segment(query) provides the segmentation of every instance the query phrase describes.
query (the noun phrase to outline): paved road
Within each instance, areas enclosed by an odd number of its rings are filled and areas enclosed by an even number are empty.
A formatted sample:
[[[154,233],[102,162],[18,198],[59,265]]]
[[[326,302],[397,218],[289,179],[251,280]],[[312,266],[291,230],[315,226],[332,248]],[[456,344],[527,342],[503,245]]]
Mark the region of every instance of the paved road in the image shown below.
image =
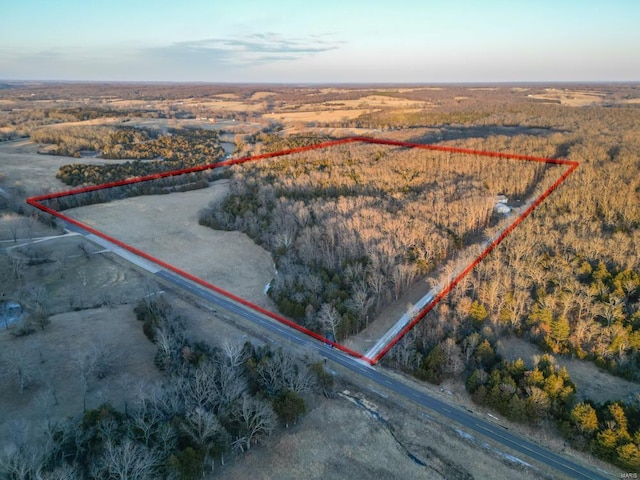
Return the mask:
[[[409,400],[425,408],[433,411],[463,426],[468,431],[474,431],[525,456],[539,461],[560,472],[577,479],[601,479],[612,478],[603,473],[597,473],[547,449],[513,434],[501,426],[485,421],[478,416],[459,409],[430,396],[403,383],[364,362],[351,357],[248,308],[216,294],[191,282],[172,272],[161,270],[155,275],[213,304],[217,305],[281,336],[294,343],[314,350],[324,357]]]
[[[366,362],[349,356],[255,311],[198,285],[173,272],[160,268],[156,265],[150,266],[148,262],[127,251],[113,245],[107,240],[99,239],[99,243],[126,259],[146,269],[161,279],[177,286],[208,302],[240,316],[304,348],[314,350],[322,356],[362,376],[384,388],[442,416],[464,427],[468,431],[476,432],[525,456],[538,461],[573,478],[582,479],[603,479],[612,478],[604,472],[595,472],[550,450],[513,434],[501,426],[484,420],[477,415],[457,408],[430,396],[390,376]],[[69,230],[87,235],[95,242],[97,238],[77,226],[69,225]]]

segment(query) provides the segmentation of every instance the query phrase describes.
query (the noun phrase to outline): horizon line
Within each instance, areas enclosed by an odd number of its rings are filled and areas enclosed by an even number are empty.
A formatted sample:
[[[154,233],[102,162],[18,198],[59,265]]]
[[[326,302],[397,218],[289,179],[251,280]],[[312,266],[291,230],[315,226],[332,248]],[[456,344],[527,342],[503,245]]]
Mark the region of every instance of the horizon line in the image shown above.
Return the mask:
[[[309,82],[264,82],[242,81],[212,81],[190,80],[98,80],[46,79],[6,79],[0,78],[0,83],[9,84],[83,84],[87,85],[98,84],[115,84],[126,85],[130,84],[143,85],[209,85],[232,86],[283,86],[308,87],[327,86],[401,86],[405,87],[448,86],[489,86],[498,85],[502,86],[521,85],[578,85],[589,84],[612,85],[610,84],[627,85],[640,83],[640,79],[636,80],[525,80],[503,81],[453,81],[431,82],[406,82],[402,81],[394,82],[329,81]]]

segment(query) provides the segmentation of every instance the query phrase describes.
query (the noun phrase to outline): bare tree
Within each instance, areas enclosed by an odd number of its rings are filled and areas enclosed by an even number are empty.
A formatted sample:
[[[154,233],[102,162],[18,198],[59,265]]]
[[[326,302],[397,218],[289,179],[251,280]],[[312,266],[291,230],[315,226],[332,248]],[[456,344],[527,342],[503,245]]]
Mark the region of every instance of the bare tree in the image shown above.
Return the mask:
[[[106,443],[101,458],[90,468],[91,472],[95,478],[103,478],[105,477],[116,480],[144,480],[155,477],[154,472],[159,465],[161,460],[159,453],[127,438],[125,438],[123,442],[119,444],[114,443],[109,439]]]
[[[18,242],[17,241],[20,224],[16,221],[18,217],[11,214],[5,213],[2,217],[2,222],[7,225],[7,227],[10,233],[14,243]]]
[[[295,365],[291,356],[283,354],[282,350],[278,350],[270,357],[263,358],[258,365],[257,369],[257,373],[261,383],[267,391],[274,395],[280,392],[284,387],[285,381],[285,377],[291,376],[295,370]]]
[[[141,408],[137,409],[130,415],[131,419],[131,428],[136,437],[141,439],[145,446],[149,446],[152,437],[159,427],[164,418],[160,410],[149,404],[149,408]]]
[[[1,365],[0,370],[1,376],[9,379],[16,384],[21,394],[32,385],[35,383],[36,377],[36,368],[32,360],[24,353],[13,350],[7,355]]]
[[[348,303],[348,306],[354,309],[359,319],[365,321],[365,327],[368,326],[369,320],[369,311],[374,304],[374,298],[370,296],[367,286],[363,282],[359,282],[353,289],[354,293]]]
[[[402,367],[406,368],[410,366],[413,360],[415,362],[417,350],[415,345],[417,336],[416,330],[412,329],[396,344],[390,352],[392,356]],[[414,365],[412,367],[414,368],[418,365]]]
[[[232,342],[228,340],[225,340],[221,347],[223,354],[223,358],[226,364],[231,367],[235,368],[239,367],[245,363],[246,357],[246,353],[243,344],[239,342]]]
[[[334,341],[338,339],[337,336],[337,332],[341,321],[341,317],[339,313],[333,305],[324,303],[321,307],[318,316],[319,321],[333,336]]]
[[[307,366],[297,363],[293,373],[284,378],[284,385],[286,389],[299,394],[310,390],[314,388],[316,384],[314,377]]]
[[[278,349],[271,357],[264,358],[258,365],[257,372],[260,379],[265,388],[273,394],[279,393],[284,389],[292,391],[298,394],[313,388],[315,384],[314,378],[307,366],[295,361],[292,356]]]
[[[463,370],[464,366],[462,359],[460,348],[453,338],[447,338],[441,345],[443,351],[445,356],[445,363],[444,368],[446,373],[452,375],[457,375]]]
[[[94,379],[102,379],[112,372],[117,363],[117,359],[114,348],[106,343],[101,345],[97,343],[75,353],[73,360],[80,374],[83,384],[83,407],[86,411],[86,403],[89,390]]]
[[[24,275],[25,269],[27,265],[27,260],[23,256],[16,252],[7,250],[7,254],[9,258],[11,267],[11,271],[14,279],[18,282],[22,282],[24,279]]]
[[[271,434],[277,424],[277,418],[272,408],[271,404],[265,401],[245,395],[242,399],[238,408],[232,412],[232,417],[240,424],[240,431],[236,439],[232,444],[241,451],[249,450],[252,444],[258,443],[260,439]]]
[[[205,447],[217,436],[223,434],[224,429],[217,418],[214,414],[202,408],[197,407],[185,416],[185,420],[181,425],[184,432],[200,447]]]
[[[0,476],[10,479],[19,480],[30,480],[34,478],[41,478],[43,463],[43,459],[39,452],[25,447],[19,448],[8,444],[0,454]]]
[[[226,409],[244,394],[248,391],[248,381],[244,374],[240,368],[234,368],[228,365],[219,364],[217,365],[214,385],[216,390],[214,409]]]
[[[50,324],[49,315],[49,300],[50,296],[47,288],[42,285],[30,285],[22,296],[27,304],[30,318],[29,319],[32,324],[39,327],[43,330],[46,326]]]
[[[64,463],[51,471],[46,473],[46,476],[38,477],[48,480],[76,480],[82,477],[81,471],[77,466]]]
[[[216,370],[215,366],[208,362],[203,365],[194,371],[192,376],[183,379],[179,384],[182,385],[182,391],[184,398],[184,404],[193,408],[210,408],[217,400],[217,391],[215,382]]]

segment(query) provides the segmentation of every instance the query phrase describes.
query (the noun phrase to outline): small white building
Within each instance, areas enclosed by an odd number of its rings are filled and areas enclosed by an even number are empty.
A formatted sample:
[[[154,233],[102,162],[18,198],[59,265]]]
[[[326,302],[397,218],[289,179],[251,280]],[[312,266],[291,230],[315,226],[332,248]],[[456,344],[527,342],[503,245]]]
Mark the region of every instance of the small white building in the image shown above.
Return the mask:
[[[504,215],[508,215],[511,211],[513,209],[507,205],[508,201],[508,198],[504,195],[498,195],[496,199],[496,202],[494,208],[497,213]]]

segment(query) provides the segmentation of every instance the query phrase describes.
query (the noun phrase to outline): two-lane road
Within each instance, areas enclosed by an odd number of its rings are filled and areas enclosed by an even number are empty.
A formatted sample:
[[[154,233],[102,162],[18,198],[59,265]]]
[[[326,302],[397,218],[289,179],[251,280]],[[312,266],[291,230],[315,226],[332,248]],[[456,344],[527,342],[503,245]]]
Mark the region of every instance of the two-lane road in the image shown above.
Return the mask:
[[[585,479],[602,479],[611,478],[604,472],[598,473],[539,445],[511,433],[503,427],[484,420],[478,416],[459,409],[430,396],[388,375],[364,362],[351,357],[257,312],[195,284],[172,272],[161,270],[155,274],[162,279],[175,285],[206,301],[244,318],[294,343],[314,350],[324,357],[362,376],[384,388],[389,390],[464,427],[468,431],[473,431],[509,448],[513,451],[540,462],[572,478]]]

